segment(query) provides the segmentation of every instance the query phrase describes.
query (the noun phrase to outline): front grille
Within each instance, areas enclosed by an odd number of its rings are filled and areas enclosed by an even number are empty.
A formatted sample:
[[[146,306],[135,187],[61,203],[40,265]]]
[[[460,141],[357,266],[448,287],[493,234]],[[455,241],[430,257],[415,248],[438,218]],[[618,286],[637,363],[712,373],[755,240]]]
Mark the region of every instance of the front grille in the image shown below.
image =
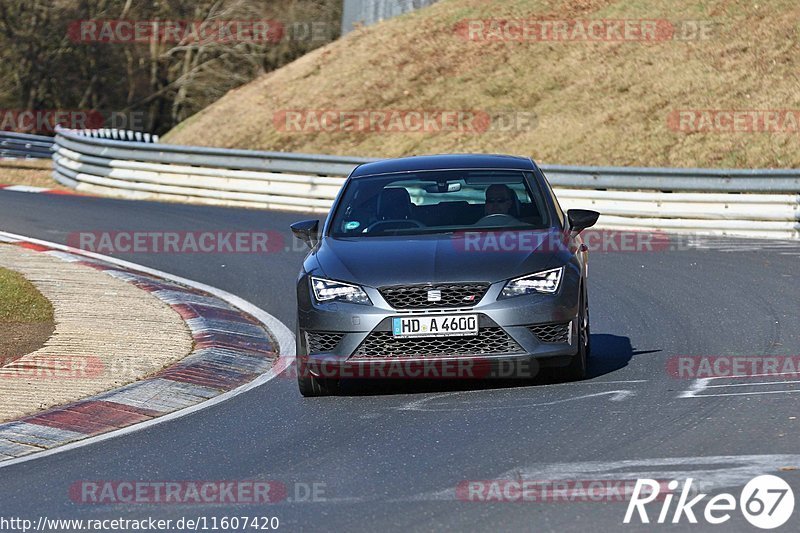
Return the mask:
[[[380,289],[380,293],[394,309],[418,309],[468,307],[476,305],[488,290],[489,284],[473,283],[461,283],[457,284],[433,284],[385,287]],[[429,291],[441,291],[441,299],[437,301],[429,301],[428,296]]]
[[[344,336],[344,333],[326,332],[305,332],[306,340],[309,353],[331,352],[335,348]]]
[[[530,331],[535,335],[540,342],[545,343],[567,343],[569,340],[569,336],[570,322],[565,323],[555,324],[541,324],[529,326]]]
[[[499,327],[480,328],[478,336],[464,337],[440,337],[395,339],[390,332],[371,332],[353,355],[354,358],[389,357],[395,358],[410,357],[434,357],[463,356],[493,354],[511,354],[523,352],[520,346]]]

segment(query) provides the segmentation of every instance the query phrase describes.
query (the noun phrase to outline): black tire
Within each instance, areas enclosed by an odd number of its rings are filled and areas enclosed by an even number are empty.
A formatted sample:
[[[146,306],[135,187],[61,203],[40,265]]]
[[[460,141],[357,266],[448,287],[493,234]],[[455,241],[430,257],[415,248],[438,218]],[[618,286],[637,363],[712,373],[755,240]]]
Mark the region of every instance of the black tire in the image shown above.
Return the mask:
[[[304,343],[300,342],[304,337],[299,329],[296,330],[297,348],[297,354],[305,354],[305,356],[297,356],[295,363],[295,367],[299,391],[303,397],[314,397],[332,395],[337,393],[339,389],[339,380],[332,378],[323,378],[314,376],[309,369],[307,364],[308,350]]]
[[[577,328],[578,340],[578,352],[572,358],[569,364],[564,368],[563,373],[565,380],[570,381],[577,381],[585,379],[587,375],[588,358],[591,350],[590,341],[590,327],[588,303],[584,292],[581,297],[581,302]]]
[[[310,375],[306,376],[298,376],[298,387],[301,394],[305,397],[314,397],[332,395],[336,394],[338,392],[339,384],[339,380],[319,378]]]
[[[588,297],[586,293],[586,289],[584,287],[584,310],[586,318],[586,325],[585,329],[586,341],[586,355],[587,363],[588,365],[588,360],[591,356],[591,333],[589,309],[588,301]]]

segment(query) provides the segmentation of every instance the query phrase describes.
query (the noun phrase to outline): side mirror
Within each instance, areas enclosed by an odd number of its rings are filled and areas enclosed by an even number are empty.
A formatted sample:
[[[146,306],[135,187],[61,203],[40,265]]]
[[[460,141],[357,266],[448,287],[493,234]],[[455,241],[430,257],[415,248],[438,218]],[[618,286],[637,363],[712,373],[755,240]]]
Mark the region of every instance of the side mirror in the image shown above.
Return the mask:
[[[577,209],[572,209],[567,211],[567,217],[569,222],[569,226],[570,231],[578,233],[594,225],[597,221],[600,215],[598,212],[589,210]]]
[[[312,250],[319,240],[319,220],[304,220],[291,224],[290,227],[295,237],[306,243]]]

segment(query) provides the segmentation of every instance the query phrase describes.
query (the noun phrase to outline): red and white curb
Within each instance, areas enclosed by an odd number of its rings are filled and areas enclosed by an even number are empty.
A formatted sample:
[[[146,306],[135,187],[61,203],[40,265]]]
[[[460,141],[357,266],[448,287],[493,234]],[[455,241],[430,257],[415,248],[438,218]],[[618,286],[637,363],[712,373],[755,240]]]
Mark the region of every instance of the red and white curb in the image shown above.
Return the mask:
[[[0,241],[14,244],[97,269],[149,292],[169,305],[183,317],[194,339],[194,349],[186,358],[148,378],[123,387],[0,425],[0,468],[26,460],[118,436],[213,405],[268,381],[287,368],[294,360],[294,337],[287,327],[266,312],[225,291],[114,258],[0,231]]]

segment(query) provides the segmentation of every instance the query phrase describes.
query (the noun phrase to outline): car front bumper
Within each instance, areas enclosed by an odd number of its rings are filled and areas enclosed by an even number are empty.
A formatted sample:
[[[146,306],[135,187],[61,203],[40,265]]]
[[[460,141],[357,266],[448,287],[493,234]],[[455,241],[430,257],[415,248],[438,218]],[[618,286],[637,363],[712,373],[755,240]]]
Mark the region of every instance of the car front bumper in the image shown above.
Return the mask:
[[[580,300],[580,278],[567,276],[556,293],[551,295],[541,294],[498,299],[505,282],[492,284],[478,304],[471,307],[442,310],[397,311],[390,306],[376,289],[363,287],[374,304],[370,306],[344,303],[318,303],[313,301],[302,277],[298,286],[298,316],[297,349],[299,367],[317,377],[394,377],[384,375],[395,371],[399,377],[416,373],[418,369],[432,377],[446,377],[446,371],[479,377],[519,375],[525,377],[542,367],[566,365],[579,349],[577,331]],[[391,336],[391,318],[399,316],[421,316],[435,314],[443,315],[477,314],[479,321],[479,336],[470,338],[446,337],[428,342],[420,340],[408,354],[398,350]],[[500,344],[500,351],[497,342],[482,345],[479,338],[487,331],[495,337],[506,335],[509,342]],[[383,351],[378,347],[392,346],[393,341],[396,348]],[[425,353],[428,345],[432,348],[431,353]],[[318,342],[320,333],[325,342]],[[559,332],[555,336],[547,331]]]

